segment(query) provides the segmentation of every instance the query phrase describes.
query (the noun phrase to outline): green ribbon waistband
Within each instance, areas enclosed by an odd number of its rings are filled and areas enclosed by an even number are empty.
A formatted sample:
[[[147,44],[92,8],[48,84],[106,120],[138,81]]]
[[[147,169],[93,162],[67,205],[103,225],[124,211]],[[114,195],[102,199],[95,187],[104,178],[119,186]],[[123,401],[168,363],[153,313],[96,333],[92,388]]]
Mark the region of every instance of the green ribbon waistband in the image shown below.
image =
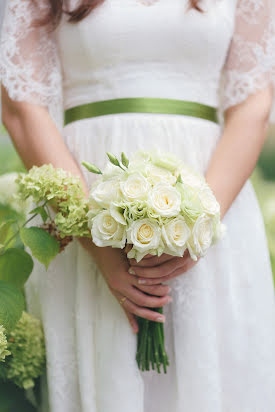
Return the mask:
[[[217,111],[216,108],[199,103],[173,99],[140,97],[142,98],[121,98],[94,102],[77,106],[69,109],[65,111],[65,125],[83,119],[106,115],[122,113],[148,113],[171,114],[183,115],[195,117],[208,120],[213,122],[218,123]]]

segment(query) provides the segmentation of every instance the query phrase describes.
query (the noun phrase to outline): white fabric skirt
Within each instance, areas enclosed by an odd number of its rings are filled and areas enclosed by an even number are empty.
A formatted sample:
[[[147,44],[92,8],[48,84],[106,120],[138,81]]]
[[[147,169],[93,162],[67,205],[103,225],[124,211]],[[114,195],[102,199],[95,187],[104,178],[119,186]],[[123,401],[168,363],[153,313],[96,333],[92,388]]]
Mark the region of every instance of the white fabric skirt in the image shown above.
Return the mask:
[[[217,245],[189,272],[171,281],[173,302],[165,308],[167,319],[165,326],[167,347],[171,362],[167,375],[159,375],[154,372],[139,372],[135,361],[136,339],[121,308],[110,292],[90,256],[75,241],[51,264],[47,272],[38,262],[26,286],[29,309],[42,319],[45,331],[47,350],[47,375],[45,379],[43,410],[53,412],[168,412],[275,412],[275,303],[271,269],[261,213],[251,185],[248,181],[223,220],[228,229],[226,237]],[[84,160],[94,163],[102,168],[106,164],[106,151],[118,154],[122,151],[129,155],[139,149],[145,150],[155,148],[174,153],[200,172],[205,172],[221,133],[220,126],[204,120],[174,115],[144,114],[140,113],[104,116],[75,122],[65,127],[63,136],[77,162]],[[95,177],[84,170],[89,183]]]

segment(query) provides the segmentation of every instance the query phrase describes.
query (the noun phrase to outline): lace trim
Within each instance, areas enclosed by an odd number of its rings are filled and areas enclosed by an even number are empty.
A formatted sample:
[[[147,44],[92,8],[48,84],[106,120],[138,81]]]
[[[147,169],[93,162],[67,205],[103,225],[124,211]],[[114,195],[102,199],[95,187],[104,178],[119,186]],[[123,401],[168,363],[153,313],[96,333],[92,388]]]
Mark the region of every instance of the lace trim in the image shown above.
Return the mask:
[[[62,105],[62,79],[59,58],[57,48],[52,34],[48,33],[45,27],[37,27],[35,23],[47,9],[47,7],[44,2],[39,2],[39,9],[36,3],[31,0],[10,0],[7,6],[4,22],[0,46],[0,78],[9,95],[13,100],[24,101],[48,107],[50,111],[56,113]]]
[[[268,0],[239,0],[236,12],[236,29],[232,39],[227,61],[224,70],[222,84],[222,110],[225,110],[231,106],[238,104],[246,100],[248,96],[266,88],[271,84],[275,85],[275,21],[274,8],[271,7]]]
[[[247,23],[254,24],[258,24],[258,16],[259,12],[264,10],[265,5],[264,5],[263,1],[259,0],[242,0],[241,2],[240,0],[236,13],[236,15],[243,18]]]

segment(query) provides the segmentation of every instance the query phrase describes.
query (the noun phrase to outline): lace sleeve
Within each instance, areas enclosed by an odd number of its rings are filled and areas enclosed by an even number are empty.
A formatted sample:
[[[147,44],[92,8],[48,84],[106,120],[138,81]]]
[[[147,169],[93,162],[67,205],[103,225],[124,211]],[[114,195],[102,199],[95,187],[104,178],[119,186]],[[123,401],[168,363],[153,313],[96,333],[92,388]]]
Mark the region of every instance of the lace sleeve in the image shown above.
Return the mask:
[[[225,110],[231,106],[235,105],[242,102],[250,95],[265,88],[270,84],[275,84],[275,0],[238,0],[236,12],[235,29],[224,68],[222,86],[222,109]]]
[[[12,100],[23,101],[43,106],[48,108],[54,119],[60,125],[61,120],[62,106],[62,83],[60,65],[57,47],[54,36],[47,27],[42,27],[38,26],[37,22],[47,11],[47,2],[44,0],[7,0],[2,30],[0,45],[0,79]]]

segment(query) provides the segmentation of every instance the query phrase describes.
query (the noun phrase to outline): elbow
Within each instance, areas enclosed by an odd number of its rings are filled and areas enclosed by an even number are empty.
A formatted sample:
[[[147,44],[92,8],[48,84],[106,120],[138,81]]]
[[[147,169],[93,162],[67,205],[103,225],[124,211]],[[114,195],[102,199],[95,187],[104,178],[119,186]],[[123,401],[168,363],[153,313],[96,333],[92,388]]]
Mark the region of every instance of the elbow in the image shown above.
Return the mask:
[[[264,90],[260,92],[259,91],[258,100],[258,117],[259,121],[261,121],[264,127],[267,128],[270,120],[270,115],[272,110],[274,98],[274,90],[272,86],[271,86]],[[257,120],[257,116],[255,112],[254,111],[256,118]]]
[[[259,130],[259,128],[264,132],[267,130],[270,118],[270,115],[272,108],[274,96],[274,91],[271,85],[263,90],[260,91],[250,96],[242,103],[233,107],[229,108],[225,114],[225,122],[236,121],[246,125],[255,130]]]
[[[22,101],[17,101],[13,100],[9,97],[8,93],[4,87],[2,86],[1,94],[2,98],[2,121],[4,125],[10,134],[13,133],[17,126],[21,126],[26,120],[30,118],[35,111],[35,106],[29,103]]]
[[[273,96],[273,89],[271,85],[265,89],[260,91],[254,95],[250,96],[244,104],[246,106],[245,108],[249,121],[256,125],[256,124],[260,125],[264,129],[268,128],[267,127],[270,119],[270,115],[272,108],[274,94]]]
[[[6,129],[9,131],[13,122],[13,117],[14,119],[12,112],[8,109],[3,101],[2,102],[2,122]]]
[[[14,122],[20,115],[20,113],[22,110],[21,106],[23,104],[12,100],[9,96],[5,88],[2,86],[1,94],[2,100],[2,121],[4,125],[8,131],[11,129]]]

